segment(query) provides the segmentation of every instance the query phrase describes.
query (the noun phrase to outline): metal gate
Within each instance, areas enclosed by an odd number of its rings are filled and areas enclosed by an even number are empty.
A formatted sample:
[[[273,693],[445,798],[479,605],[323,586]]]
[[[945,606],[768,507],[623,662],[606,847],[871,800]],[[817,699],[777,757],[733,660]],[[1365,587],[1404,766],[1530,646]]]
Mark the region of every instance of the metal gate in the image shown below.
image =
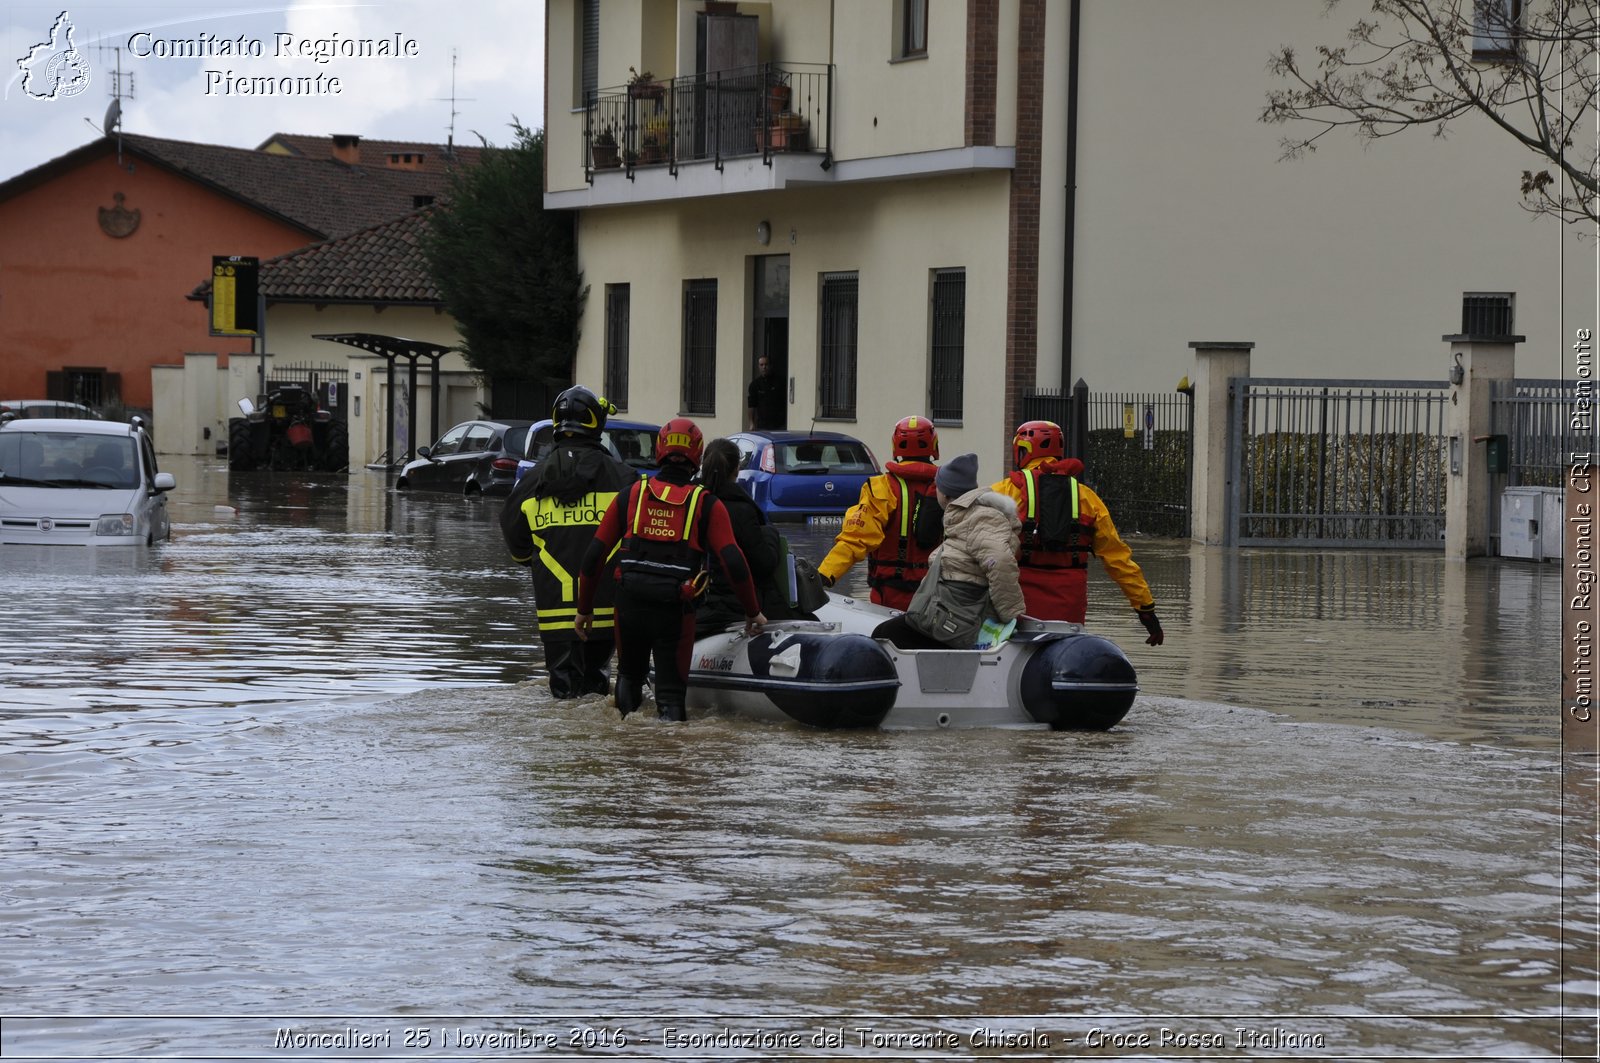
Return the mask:
[[[1230,545],[1303,545],[1363,547],[1443,548],[1448,448],[1444,425],[1448,386],[1442,381],[1382,381],[1237,378],[1230,382],[1229,455]]]
[[[265,385],[266,393],[281,387],[299,387],[315,393],[319,405],[333,414],[336,420],[349,422],[349,367],[325,363],[280,364],[274,361]]]
[[[1521,379],[1491,382],[1490,437],[1498,451],[1489,462],[1490,473],[1505,473],[1504,487],[1533,486],[1564,487],[1574,455],[1594,455],[1594,416],[1578,416],[1580,395],[1579,382],[1556,379]],[[1585,380],[1586,397],[1592,401],[1593,390]]]
[[[1104,500],[1120,533],[1185,538],[1191,534],[1191,488],[1193,465],[1193,392],[1151,393],[1092,393],[1081,383],[1070,396],[1042,388],[1028,392],[1022,398],[1022,420],[1048,419],[1061,425],[1067,436],[1067,452],[1085,463],[1084,481]]]

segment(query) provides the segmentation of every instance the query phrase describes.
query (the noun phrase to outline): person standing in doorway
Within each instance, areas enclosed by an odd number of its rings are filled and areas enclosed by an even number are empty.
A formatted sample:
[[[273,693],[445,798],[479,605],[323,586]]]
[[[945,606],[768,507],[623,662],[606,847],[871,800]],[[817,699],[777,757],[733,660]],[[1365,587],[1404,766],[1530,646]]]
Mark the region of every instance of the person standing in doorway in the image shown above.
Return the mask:
[[[750,383],[747,395],[748,426],[752,430],[781,429],[786,426],[786,388],[782,377],[778,375],[769,357],[762,355],[757,361],[758,374]]]

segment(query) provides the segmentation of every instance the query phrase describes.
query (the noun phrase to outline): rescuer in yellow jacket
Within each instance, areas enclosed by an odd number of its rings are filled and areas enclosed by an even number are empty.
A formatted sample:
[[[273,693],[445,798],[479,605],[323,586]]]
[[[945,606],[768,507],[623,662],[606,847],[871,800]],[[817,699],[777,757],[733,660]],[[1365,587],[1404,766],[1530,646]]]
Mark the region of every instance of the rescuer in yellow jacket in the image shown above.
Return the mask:
[[[1124,594],[1147,632],[1149,645],[1161,645],[1165,639],[1150,589],[1127,544],[1122,540],[1104,502],[1076,477],[1084,470],[1080,460],[1064,456],[1064,433],[1053,421],[1029,421],[1019,427],[1013,439],[1014,471],[992,489],[1015,501],[1022,524],[1019,557],[1019,575],[1027,605],[1027,616],[1080,623],[1086,619],[1088,557],[1097,556]]]
[[[943,512],[935,496],[936,460],[939,456],[937,433],[928,418],[913,415],[898,421],[892,435],[893,460],[885,464],[885,471],[864,483],[858,503],[847,511],[832,549],[818,566],[818,573],[829,586],[865,557],[872,602],[904,611],[927,570],[928,556],[943,538]]]

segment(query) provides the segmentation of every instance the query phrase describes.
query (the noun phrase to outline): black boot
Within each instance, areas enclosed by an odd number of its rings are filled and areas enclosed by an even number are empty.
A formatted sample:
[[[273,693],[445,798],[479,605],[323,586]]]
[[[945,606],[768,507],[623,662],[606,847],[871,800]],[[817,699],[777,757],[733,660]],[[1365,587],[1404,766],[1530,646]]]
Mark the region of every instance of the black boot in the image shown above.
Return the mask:
[[[681,702],[662,701],[658,696],[657,702],[658,720],[673,722],[686,722],[687,718],[685,705]]]
[[[619,674],[616,679],[615,686],[615,702],[623,718],[640,708],[643,698],[642,684]]]

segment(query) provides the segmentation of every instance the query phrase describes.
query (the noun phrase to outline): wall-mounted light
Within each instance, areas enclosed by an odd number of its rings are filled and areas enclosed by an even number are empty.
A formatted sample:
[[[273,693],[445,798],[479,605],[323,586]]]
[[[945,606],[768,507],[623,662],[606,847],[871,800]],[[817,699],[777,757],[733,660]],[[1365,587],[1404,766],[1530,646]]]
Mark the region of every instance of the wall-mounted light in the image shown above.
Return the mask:
[[[1449,369],[1449,379],[1451,384],[1459,386],[1464,382],[1465,376],[1465,371],[1461,359],[1461,353],[1458,351],[1453,353],[1455,364]]]
[[[766,247],[770,242],[771,236],[771,227],[769,221],[763,220],[758,223],[756,230],[756,238],[759,244]]]

